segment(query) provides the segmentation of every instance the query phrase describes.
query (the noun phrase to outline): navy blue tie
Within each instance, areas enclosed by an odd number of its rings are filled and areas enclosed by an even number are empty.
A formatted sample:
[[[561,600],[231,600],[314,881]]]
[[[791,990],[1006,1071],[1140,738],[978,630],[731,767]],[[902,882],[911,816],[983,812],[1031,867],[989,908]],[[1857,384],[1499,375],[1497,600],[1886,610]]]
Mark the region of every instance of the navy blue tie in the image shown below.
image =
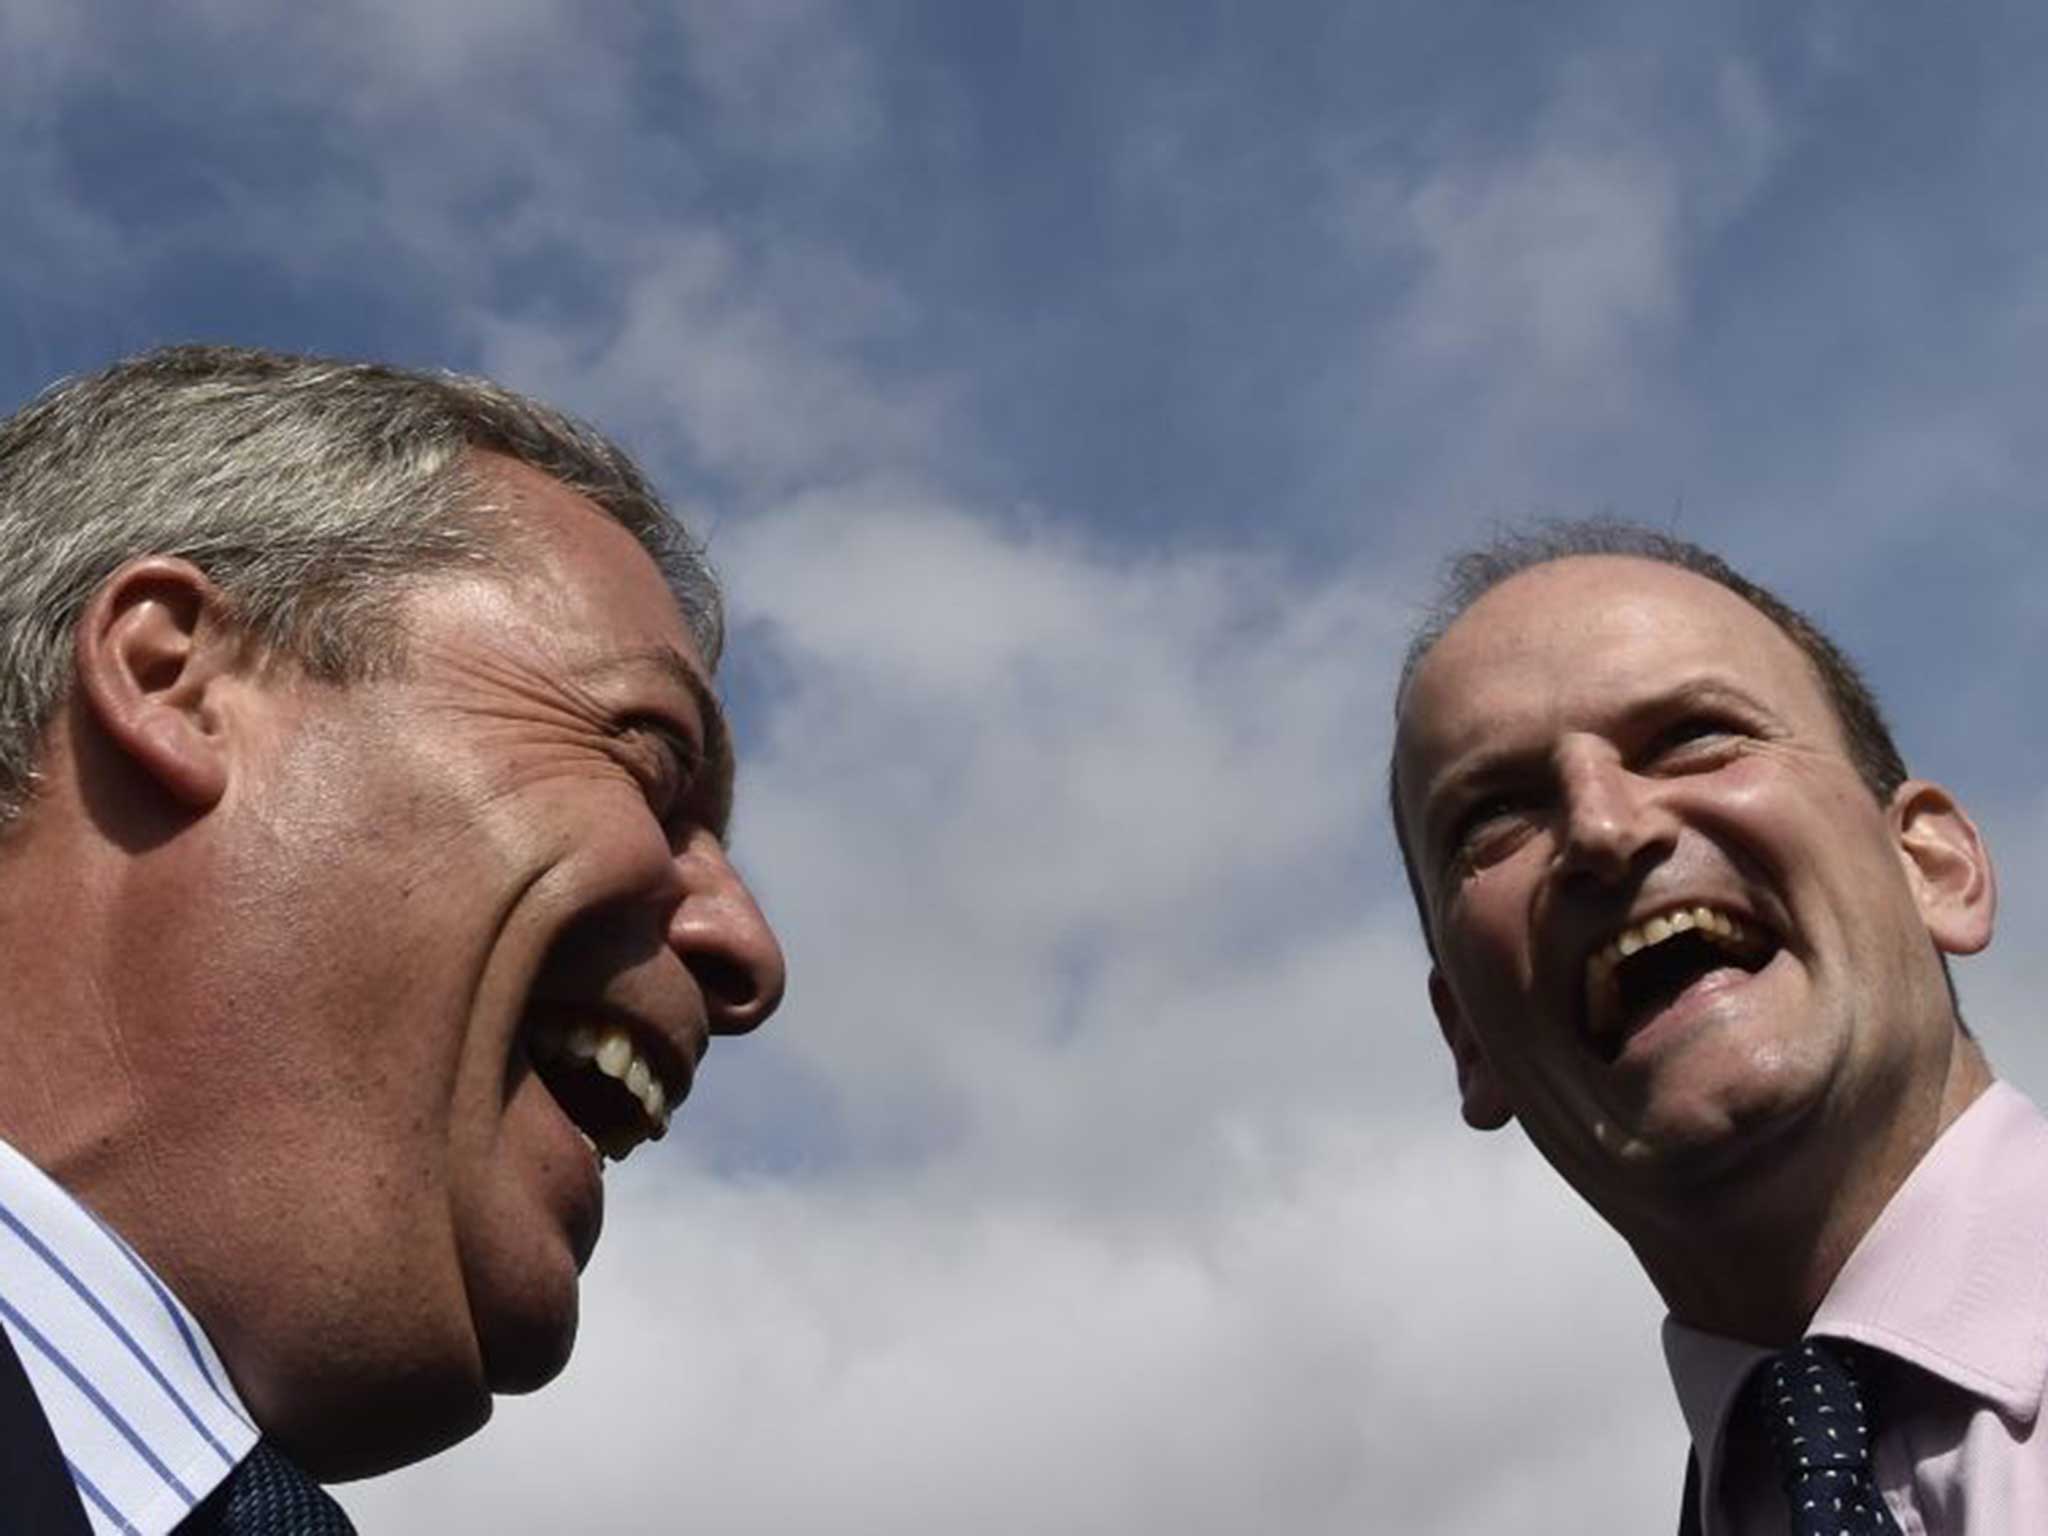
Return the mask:
[[[355,1529],[337,1502],[269,1442],[261,1440],[224,1483],[198,1505],[177,1529],[177,1536],[356,1536]]]
[[[1901,1536],[1875,1482],[1870,1451],[1871,1433],[1862,1391],[1843,1345],[1811,1339],[1766,1361],[1751,1387],[1753,1409],[1759,1416],[1776,1457],[1791,1515],[1790,1536]]]

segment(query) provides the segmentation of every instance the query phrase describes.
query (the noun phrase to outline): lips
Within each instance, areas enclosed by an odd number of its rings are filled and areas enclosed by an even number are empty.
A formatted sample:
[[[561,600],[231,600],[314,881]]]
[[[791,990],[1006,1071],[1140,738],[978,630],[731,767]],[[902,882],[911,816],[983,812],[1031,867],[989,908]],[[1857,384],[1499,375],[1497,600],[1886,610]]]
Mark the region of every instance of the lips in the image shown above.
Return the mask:
[[[1628,1039],[1656,1014],[1708,974],[1731,967],[1754,975],[1780,947],[1778,939],[1757,919],[1713,902],[1685,902],[1662,907],[1632,921],[1597,947],[1584,963],[1585,1020],[1588,1037],[1601,1054],[1611,1061]]]

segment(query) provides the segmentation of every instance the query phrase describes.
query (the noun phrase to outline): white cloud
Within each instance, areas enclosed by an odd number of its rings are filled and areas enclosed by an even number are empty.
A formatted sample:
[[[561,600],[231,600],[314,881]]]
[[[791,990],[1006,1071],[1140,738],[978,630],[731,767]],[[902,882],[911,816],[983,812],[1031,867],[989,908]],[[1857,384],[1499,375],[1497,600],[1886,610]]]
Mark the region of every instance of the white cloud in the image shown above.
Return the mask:
[[[1503,164],[1477,166],[1438,175],[1417,189],[1407,202],[1408,229],[1422,252],[1426,271],[1406,319],[1412,347],[1428,361],[1466,366],[1518,361],[1534,380],[1594,381],[1671,323],[1678,301],[1676,197],[1671,168],[1653,155],[1618,148],[1548,146]]]
[[[535,1401],[507,1404],[479,1442],[407,1474],[343,1492],[367,1530],[574,1528],[603,1534],[697,1528],[772,1536],[966,1528],[996,1536],[1177,1530],[1228,1536],[1255,1528],[1333,1536],[1366,1528],[1478,1533],[1521,1493],[1599,1529],[1637,1529],[1669,1509],[1680,1452],[1675,1410],[1648,1417],[1636,1410],[1658,1387],[1646,1290],[1540,1167],[1450,1134],[1396,1144],[1358,1132],[1329,1138],[1287,1178],[1223,1204],[1206,1222],[1126,1229],[1002,1200],[931,1204],[917,1193],[716,1185],[686,1170],[662,1198],[624,1213],[591,1282],[585,1340],[569,1379]]]
[[[1346,1097],[1370,1092],[1371,1030],[1389,1012],[1411,1033],[1421,1012],[1419,983],[1391,1010],[1351,992],[1357,967],[1372,957],[1366,894],[1387,873],[1370,832],[1383,750],[1392,611],[1367,579],[1302,582],[1259,560],[1196,556],[1113,563],[1054,533],[1002,533],[957,511],[871,493],[807,501],[740,529],[721,551],[748,641],[784,655],[791,693],[756,746],[742,805],[742,838],[805,971],[831,978],[830,1027],[806,1042],[822,1072],[848,1085],[849,1120],[886,1139],[918,1095],[931,1094],[1014,1170],[1081,1160],[1104,1140],[1157,1130],[1194,1172],[1207,1139],[1252,1105],[1264,1124],[1275,1101],[1313,1083]]]
[[[245,163],[179,166],[202,181],[207,195],[129,232],[66,184],[43,118],[68,90],[133,79],[149,65],[111,10],[82,4],[74,18],[28,8],[5,19],[36,51],[40,70],[0,113],[13,127],[0,155],[27,196],[0,268],[21,293],[121,292],[227,261],[264,261],[309,287],[383,274],[392,289],[440,313],[445,332],[427,345],[473,347],[482,366],[752,495],[933,457],[939,444],[965,444],[943,378],[927,367],[888,382],[867,362],[867,349],[895,344],[914,316],[888,279],[835,241],[776,218],[750,222],[722,202],[713,182],[748,151],[837,167],[875,132],[880,108],[863,44],[831,0],[739,5],[699,0],[667,15],[590,12],[552,0],[407,4],[376,0],[285,13],[239,0],[207,0],[176,35],[176,47],[233,54],[219,91],[230,121],[265,112],[281,135],[332,152],[287,198]],[[649,60],[672,62],[673,97],[650,96]]]
[[[1375,135],[1335,136],[1330,165],[1331,219],[1376,282],[1373,305],[1357,326],[1355,373],[1331,395],[1381,441],[1380,456],[1402,487],[1401,509],[1387,518],[1389,538],[1427,527],[1433,543],[1445,537],[1440,520],[1612,510],[1655,518],[1703,477],[1694,464],[1699,405],[1684,366],[1714,242],[1755,212],[1795,134],[1761,71],[1703,21],[1682,56],[1595,42],[1545,57],[1536,105],[1526,111],[1448,109],[1418,150],[1391,152]]]
[[[946,418],[943,386],[916,380],[892,387],[876,381],[857,362],[862,345],[888,335],[904,306],[887,285],[823,251],[772,251],[755,259],[724,235],[686,221],[624,231],[607,264],[614,285],[602,318],[573,324],[552,316],[477,314],[485,370],[558,398],[567,397],[623,435],[671,444],[690,464],[729,475],[742,485],[771,490],[926,457]]]
[[[1452,376],[1522,410],[1586,426],[1627,412],[1684,323],[1693,243],[1743,211],[1782,151],[1783,131],[1760,76],[1738,55],[1728,52],[1706,67],[1699,117],[1672,112],[1671,92],[1687,82],[1668,60],[1609,49],[1564,61],[1546,105],[1526,133],[1505,138],[1467,134],[1405,178],[1394,179],[1372,162],[1340,179],[1343,219],[1370,254],[1405,254],[1414,264],[1413,282],[1397,320],[1405,354],[1392,367]]]

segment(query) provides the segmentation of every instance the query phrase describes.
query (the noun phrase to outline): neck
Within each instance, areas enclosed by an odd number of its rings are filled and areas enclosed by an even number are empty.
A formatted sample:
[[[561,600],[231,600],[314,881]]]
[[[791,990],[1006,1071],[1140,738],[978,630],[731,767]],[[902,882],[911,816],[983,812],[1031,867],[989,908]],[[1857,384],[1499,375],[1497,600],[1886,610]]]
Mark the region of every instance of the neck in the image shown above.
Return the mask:
[[[1974,1040],[1958,1031],[1944,1071],[1930,1078],[1926,1089],[1905,1095],[1879,1134],[1858,1136],[1822,1117],[1806,1128],[1795,1147],[1776,1142],[1763,1150],[1764,1172],[1752,1166],[1661,1211],[1656,1222],[1626,1236],[1674,1319],[1703,1331],[1771,1347],[1784,1347],[1800,1339],[1852,1253],[1935,1141],[1993,1081],[1989,1063]]]
[[[108,1165],[134,1155],[148,1116],[103,985],[109,956],[94,914],[103,908],[105,869],[88,855],[79,863],[56,868],[35,839],[11,828],[0,862],[0,946],[8,956],[8,995],[0,1004],[0,1136],[81,1197]]]
[[[223,1225],[222,1174],[248,1162],[249,1149],[231,1140],[233,1100],[213,1086],[224,1050],[219,1037],[193,1025],[211,987],[203,948],[186,941],[174,918],[195,906],[187,861],[198,838],[122,823],[111,836],[71,793],[75,779],[60,763],[43,798],[0,839],[0,951],[8,955],[8,994],[0,1000],[0,1136],[113,1227],[196,1312],[204,1290],[191,1282],[194,1250]]]

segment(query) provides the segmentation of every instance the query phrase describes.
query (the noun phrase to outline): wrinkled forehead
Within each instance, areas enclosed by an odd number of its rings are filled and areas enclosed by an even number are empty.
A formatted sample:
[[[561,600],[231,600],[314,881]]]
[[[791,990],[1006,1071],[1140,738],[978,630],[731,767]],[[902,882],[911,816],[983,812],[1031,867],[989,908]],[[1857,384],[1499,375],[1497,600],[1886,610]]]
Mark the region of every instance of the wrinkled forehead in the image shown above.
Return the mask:
[[[556,625],[576,624],[599,633],[638,631],[643,640],[671,639],[703,664],[680,594],[639,536],[605,509],[530,465],[497,454],[481,453],[474,456],[485,498],[497,518],[500,541],[497,575],[522,589],[537,615]]]
[[[1807,657],[1776,623],[1735,592],[1691,571],[1636,556],[1573,556],[1521,571],[1479,597],[1448,629],[1418,664],[1400,701],[1394,758],[1405,800],[1434,765],[1492,746],[1496,738],[1538,726],[1596,725],[1608,711],[1708,679],[1738,687],[1800,717],[1835,717],[1819,675]]]

